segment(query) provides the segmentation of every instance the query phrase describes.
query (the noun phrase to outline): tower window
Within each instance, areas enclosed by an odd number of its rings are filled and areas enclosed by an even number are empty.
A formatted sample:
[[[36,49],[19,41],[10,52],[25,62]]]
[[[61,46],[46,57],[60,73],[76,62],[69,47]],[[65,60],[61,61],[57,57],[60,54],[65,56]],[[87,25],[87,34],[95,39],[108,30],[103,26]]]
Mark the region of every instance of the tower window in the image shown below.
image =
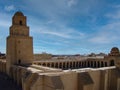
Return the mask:
[[[21,60],[19,58],[18,63],[19,64],[21,64]]]
[[[23,25],[22,21],[20,20],[19,24],[22,25]]]
[[[110,62],[110,66],[114,66],[115,65],[114,60],[111,60]]]

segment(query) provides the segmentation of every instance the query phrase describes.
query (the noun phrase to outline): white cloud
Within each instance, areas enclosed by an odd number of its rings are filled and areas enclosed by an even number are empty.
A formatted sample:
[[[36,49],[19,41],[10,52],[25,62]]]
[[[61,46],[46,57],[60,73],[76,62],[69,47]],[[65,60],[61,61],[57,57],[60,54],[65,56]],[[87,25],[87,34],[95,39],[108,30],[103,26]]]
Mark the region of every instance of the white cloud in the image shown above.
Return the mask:
[[[3,21],[2,19],[0,22],[0,26],[2,27],[6,27],[5,28],[9,27],[11,22],[6,20]]]
[[[111,6],[114,8],[120,8],[120,4],[118,4],[116,5]]]
[[[45,34],[57,36],[65,38],[69,38],[71,37],[67,34],[58,32],[50,31],[51,30],[47,31],[42,31],[39,33],[44,34]]]
[[[96,34],[95,32],[93,36],[92,37],[92,38],[89,39],[90,42],[95,43],[103,44],[107,44],[119,41],[120,39],[119,37],[120,33],[120,29],[119,31],[120,27],[120,22],[114,22],[107,24],[99,28],[99,30]]]
[[[39,33],[41,35],[46,34],[44,35],[49,35],[62,38],[69,39],[75,39],[79,38],[80,39],[85,37],[85,33],[84,33],[79,30],[77,30],[71,27],[67,26],[65,22],[58,21],[54,20],[49,20],[45,21],[47,20],[41,22],[40,20],[35,18],[36,17],[32,17],[29,22],[30,22],[31,30],[32,32]]]
[[[1,27],[5,27],[5,28],[10,26],[11,22],[11,18],[9,14],[5,13],[1,13],[0,16],[1,20],[0,21],[0,25]]]
[[[5,8],[5,10],[10,12],[11,11],[15,10],[15,6],[13,5],[8,5],[10,6],[5,6],[4,10]]]
[[[120,19],[120,10],[110,13],[106,14],[105,16],[111,19]]]
[[[105,44],[112,43],[115,38],[113,37],[109,38],[109,36],[105,36],[103,33],[103,35],[99,35],[94,37],[90,39],[91,42],[101,44]]]
[[[68,0],[68,6],[71,7],[77,3],[76,0]]]
[[[56,28],[52,28],[47,26],[46,27],[42,26],[38,27],[39,28],[35,27],[31,29],[34,30],[34,32],[38,33],[44,35],[42,34],[50,35],[55,37],[59,37],[63,38],[70,39],[82,38],[86,35],[85,34],[79,31],[74,30],[66,27],[67,28],[57,28],[57,31]]]
[[[40,14],[38,15],[42,15],[49,18],[55,18],[59,19],[57,18],[61,19],[61,17],[68,16],[74,16],[76,13],[79,17],[79,15],[87,15],[92,14],[90,15],[94,14],[90,12],[97,9],[101,7],[98,7],[99,3],[100,5],[99,0],[86,0],[88,1],[84,0],[43,0],[45,1],[41,0],[37,0],[33,1],[34,0],[29,0],[29,2],[25,0],[24,2],[25,6],[23,8],[28,11],[31,12],[31,6],[33,11],[34,11],[34,13]],[[71,6],[75,6],[76,7],[74,7]],[[73,7],[72,8],[71,8],[69,7]]]
[[[113,10],[106,14],[104,15],[111,20],[112,19],[120,19],[120,5],[116,5],[112,6],[112,8]]]
[[[88,40],[93,43],[109,44],[116,42],[118,42],[120,39],[119,40],[120,30],[120,5],[116,5],[111,8],[115,10],[110,11],[110,12],[105,14],[105,19],[107,16],[108,21],[109,22],[105,25],[98,27],[99,28],[97,33],[96,33],[92,36],[93,37]]]

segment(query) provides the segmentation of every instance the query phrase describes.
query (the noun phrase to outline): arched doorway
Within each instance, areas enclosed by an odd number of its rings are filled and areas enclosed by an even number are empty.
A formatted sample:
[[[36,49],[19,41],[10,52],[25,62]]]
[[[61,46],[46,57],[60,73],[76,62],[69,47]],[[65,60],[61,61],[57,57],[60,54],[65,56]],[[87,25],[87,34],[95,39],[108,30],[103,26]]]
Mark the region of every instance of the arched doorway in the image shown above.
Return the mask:
[[[19,58],[18,63],[19,64],[21,64],[21,60]]]
[[[114,66],[115,65],[114,60],[110,60],[110,66]]]
[[[104,64],[102,60],[101,65],[101,67],[104,67]]]

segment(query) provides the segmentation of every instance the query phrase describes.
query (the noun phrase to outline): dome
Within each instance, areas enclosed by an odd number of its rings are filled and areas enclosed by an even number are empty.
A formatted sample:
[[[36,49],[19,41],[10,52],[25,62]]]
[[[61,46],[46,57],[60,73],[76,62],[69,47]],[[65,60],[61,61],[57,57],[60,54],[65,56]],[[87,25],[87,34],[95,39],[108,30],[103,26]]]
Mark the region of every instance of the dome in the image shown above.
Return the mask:
[[[15,16],[24,16],[24,15],[21,11],[17,11],[14,15]]]
[[[119,53],[119,49],[117,47],[113,47],[111,50],[111,52],[114,52]]]
[[[120,54],[119,49],[116,47],[114,47],[111,49],[110,56],[119,56]]]

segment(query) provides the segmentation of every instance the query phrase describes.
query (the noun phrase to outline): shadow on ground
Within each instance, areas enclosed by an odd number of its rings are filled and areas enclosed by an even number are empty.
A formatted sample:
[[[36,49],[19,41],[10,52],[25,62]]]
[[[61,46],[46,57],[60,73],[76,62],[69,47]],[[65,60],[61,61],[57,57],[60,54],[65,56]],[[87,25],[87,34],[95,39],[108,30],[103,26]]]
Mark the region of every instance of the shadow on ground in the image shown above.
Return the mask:
[[[0,90],[22,90],[14,81],[5,74],[0,72]]]

